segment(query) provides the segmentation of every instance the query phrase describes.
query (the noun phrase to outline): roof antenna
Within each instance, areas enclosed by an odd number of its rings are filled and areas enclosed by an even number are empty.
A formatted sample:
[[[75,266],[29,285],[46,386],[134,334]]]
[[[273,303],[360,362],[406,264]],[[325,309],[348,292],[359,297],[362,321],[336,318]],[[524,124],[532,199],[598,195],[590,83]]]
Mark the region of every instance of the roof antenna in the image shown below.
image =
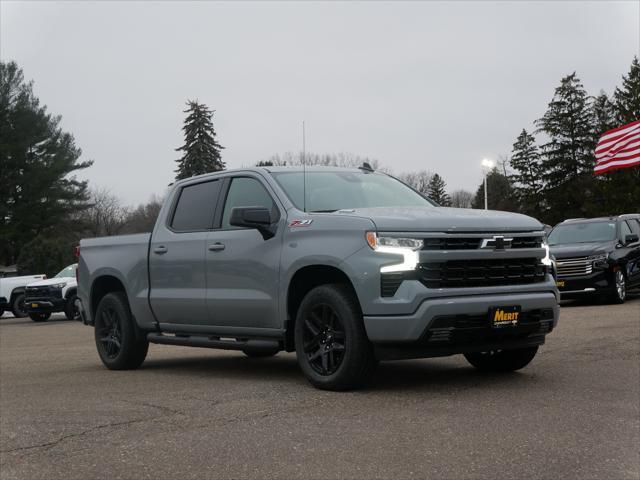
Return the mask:
[[[305,122],[303,119],[302,124],[302,141],[303,153],[302,157],[303,177],[303,210],[306,214],[306,149],[305,126]]]
[[[360,169],[364,171],[373,172],[374,170],[368,162],[363,162],[362,166],[358,167]]]

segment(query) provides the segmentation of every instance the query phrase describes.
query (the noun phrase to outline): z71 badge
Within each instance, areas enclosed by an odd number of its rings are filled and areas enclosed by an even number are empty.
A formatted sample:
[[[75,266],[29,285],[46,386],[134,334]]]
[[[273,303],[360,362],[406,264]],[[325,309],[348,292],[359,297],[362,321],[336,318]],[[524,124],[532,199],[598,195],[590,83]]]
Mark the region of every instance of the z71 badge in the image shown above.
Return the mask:
[[[306,219],[302,220],[294,220],[290,222],[288,226],[291,228],[296,227],[306,227],[310,225],[314,221],[311,219]]]

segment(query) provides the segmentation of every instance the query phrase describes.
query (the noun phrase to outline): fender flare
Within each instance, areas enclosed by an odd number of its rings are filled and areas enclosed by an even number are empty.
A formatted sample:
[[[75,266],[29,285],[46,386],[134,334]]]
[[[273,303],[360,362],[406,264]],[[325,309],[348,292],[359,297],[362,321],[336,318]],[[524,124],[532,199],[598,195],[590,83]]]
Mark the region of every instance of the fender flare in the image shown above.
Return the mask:
[[[25,293],[26,289],[26,286],[21,286],[14,288],[11,292],[9,299],[9,303],[12,303],[15,297],[16,296],[20,294]]]

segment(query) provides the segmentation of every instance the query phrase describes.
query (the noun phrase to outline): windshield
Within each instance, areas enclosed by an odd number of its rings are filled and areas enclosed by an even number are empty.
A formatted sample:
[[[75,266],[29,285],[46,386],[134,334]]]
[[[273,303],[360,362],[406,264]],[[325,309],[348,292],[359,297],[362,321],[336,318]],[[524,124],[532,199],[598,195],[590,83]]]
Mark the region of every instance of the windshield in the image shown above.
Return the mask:
[[[587,223],[567,224],[558,226],[549,234],[548,241],[548,245],[555,245],[596,242],[613,241],[616,237],[616,226],[615,222],[594,222],[592,223]]]
[[[272,175],[298,209],[304,209],[303,200],[303,189],[306,189],[306,212],[327,212],[344,209],[379,207],[403,207],[414,206],[431,207],[435,205],[401,182],[387,175],[378,173],[345,171],[311,172],[306,172],[306,187],[303,185],[303,172],[276,172]]]
[[[75,271],[77,267],[77,264],[73,264],[68,266],[59,272],[54,278],[71,277],[75,277]]]

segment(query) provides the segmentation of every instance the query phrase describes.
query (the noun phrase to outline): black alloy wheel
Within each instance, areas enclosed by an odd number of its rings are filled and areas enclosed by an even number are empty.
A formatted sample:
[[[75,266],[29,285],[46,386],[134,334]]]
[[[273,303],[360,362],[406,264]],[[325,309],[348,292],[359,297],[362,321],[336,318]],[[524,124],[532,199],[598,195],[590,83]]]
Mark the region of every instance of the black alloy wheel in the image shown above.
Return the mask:
[[[336,372],[341,365],[345,352],[345,334],[344,327],[336,311],[329,304],[323,303],[315,305],[304,319],[303,336],[304,344],[303,348],[312,369],[320,375],[327,376]]]
[[[311,384],[318,388],[328,390],[346,390],[363,386],[371,376],[377,364],[373,348],[366,335],[362,313],[356,294],[351,286],[342,284],[326,284],[315,287],[305,295],[297,311],[294,329],[294,337],[297,360],[302,371]]]
[[[125,370],[138,368],[143,362],[146,357],[149,344],[145,332],[139,330],[131,313],[125,292],[113,292],[104,296],[100,301],[95,313],[95,323],[94,332],[96,346],[101,360],[106,367],[112,370]]]
[[[122,320],[118,311],[114,308],[110,306],[101,310],[100,317],[99,327],[97,327],[96,335],[99,340],[99,344],[108,360],[117,358],[122,348]]]

